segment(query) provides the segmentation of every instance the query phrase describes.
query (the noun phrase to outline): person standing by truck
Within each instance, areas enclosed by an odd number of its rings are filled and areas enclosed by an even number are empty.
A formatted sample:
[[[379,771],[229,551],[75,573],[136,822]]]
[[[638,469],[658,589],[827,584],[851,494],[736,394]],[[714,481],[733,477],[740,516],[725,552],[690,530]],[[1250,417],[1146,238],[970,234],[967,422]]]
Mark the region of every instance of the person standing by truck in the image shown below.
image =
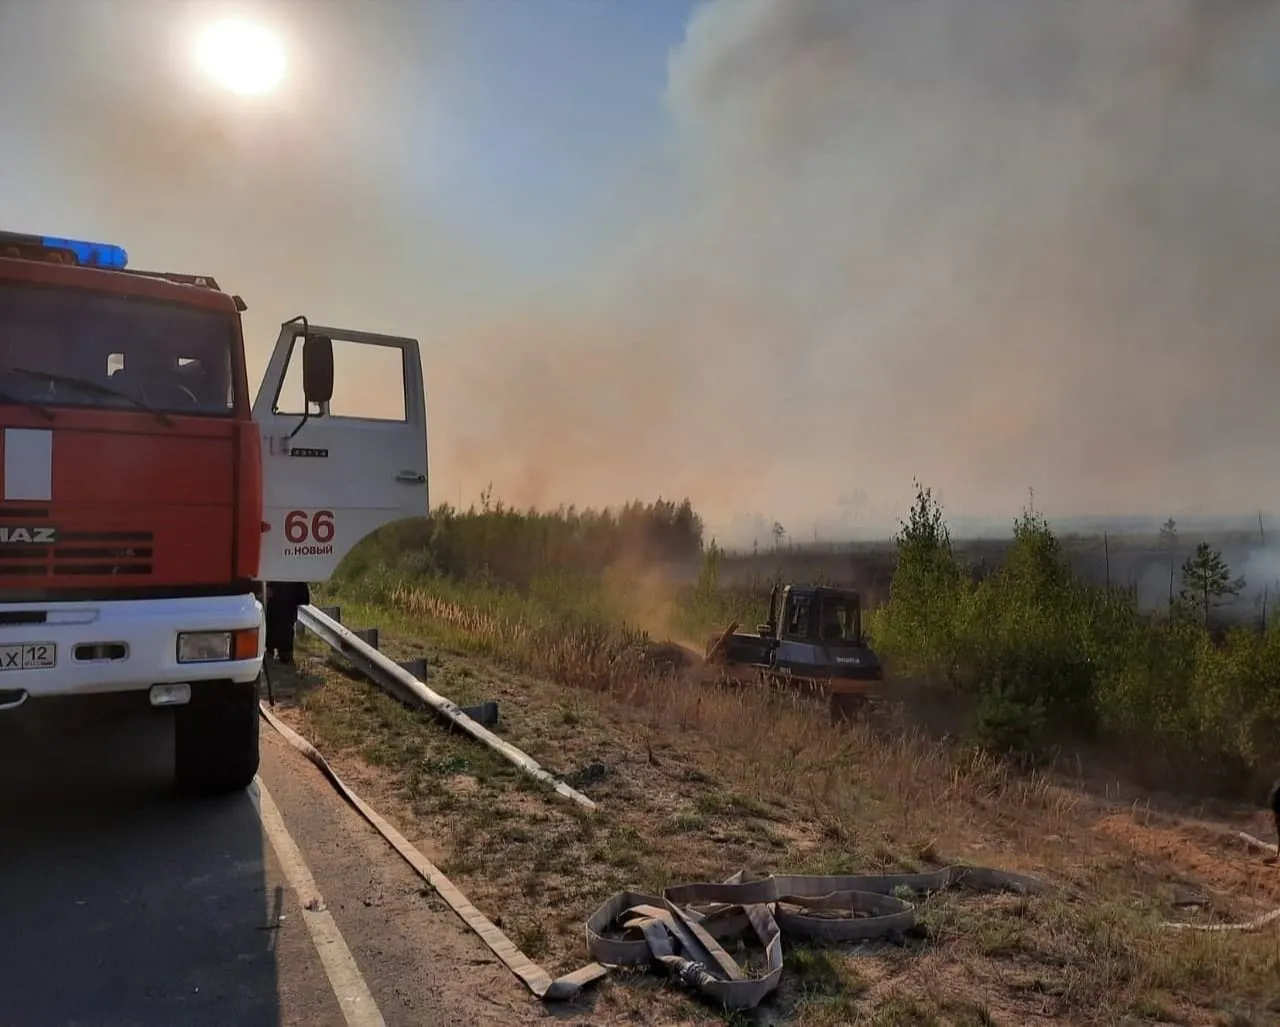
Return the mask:
[[[311,602],[309,586],[306,582],[266,582],[265,587],[266,594],[265,611],[265,625],[266,629],[265,652],[284,665],[293,665],[293,648],[298,608]]]

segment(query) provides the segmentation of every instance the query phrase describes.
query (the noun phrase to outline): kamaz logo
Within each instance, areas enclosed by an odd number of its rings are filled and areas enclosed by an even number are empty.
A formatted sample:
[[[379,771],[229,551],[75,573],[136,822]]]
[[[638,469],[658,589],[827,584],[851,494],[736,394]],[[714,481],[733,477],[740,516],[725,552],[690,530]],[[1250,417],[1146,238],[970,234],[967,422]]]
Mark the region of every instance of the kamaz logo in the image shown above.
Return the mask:
[[[50,526],[6,526],[0,525],[0,545],[49,545],[57,542],[58,528]]]

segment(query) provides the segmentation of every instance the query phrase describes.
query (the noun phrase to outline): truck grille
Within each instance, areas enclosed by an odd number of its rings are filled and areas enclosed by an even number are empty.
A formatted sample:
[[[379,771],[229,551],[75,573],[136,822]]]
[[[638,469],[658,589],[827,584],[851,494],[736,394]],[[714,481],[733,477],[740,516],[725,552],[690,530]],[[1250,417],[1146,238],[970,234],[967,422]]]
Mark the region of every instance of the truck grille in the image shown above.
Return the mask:
[[[0,546],[0,577],[18,577],[25,580],[128,575],[150,575],[153,571],[153,533],[149,531],[117,530],[91,531],[68,530],[60,532],[58,542],[50,546],[10,544]],[[0,526],[20,519],[26,523],[39,523],[48,513],[43,510],[16,510],[0,508]]]

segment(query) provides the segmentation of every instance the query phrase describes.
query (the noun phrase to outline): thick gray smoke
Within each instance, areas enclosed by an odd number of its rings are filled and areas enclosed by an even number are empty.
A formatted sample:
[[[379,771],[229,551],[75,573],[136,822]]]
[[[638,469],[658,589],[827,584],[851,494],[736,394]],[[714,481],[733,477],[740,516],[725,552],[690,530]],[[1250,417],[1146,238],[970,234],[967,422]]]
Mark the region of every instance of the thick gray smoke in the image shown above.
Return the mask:
[[[1031,489],[1045,513],[1205,515],[1276,506],[1280,491],[1275,459],[1280,375],[1280,10],[1265,0],[712,0],[699,5],[668,67],[672,139],[612,190],[618,198],[589,262],[561,286],[517,303],[520,286],[444,230],[431,257],[388,273],[376,255],[404,247],[406,182],[394,169],[425,58],[403,43],[375,61],[378,38],[413,32],[408,5],[375,4],[354,62],[363,115],[340,109],[342,133],[362,132],[364,161],[327,164],[315,139],[294,140],[310,158],[229,210],[243,245],[218,250],[240,292],[288,298],[286,317],[309,298],[337,296],[354,317],[376,304],[382,326],[431,336],[428,370],[436,499],[470,498],[488,481],[509,501],[549,504],[688,494],[717,527],[750,537],[760,529],[748,517],[779,518],[797,537],[892,524],[918,475],[958,514],[1013,518]],[[122,148],[99,142],[98,160],[137,172]],[[220,144],[190,137],[181,153],[208,162]],[[282,229],[298,257],[281,285]]]
[[[956,512],[1012,518],[1034,487],[1037,505],[1051,513],[1220,513],[1274,503],[1280,308],[1280,115],[1280,20],[1275,4],[1255,0],[948,0],[711,0],[698,10],[669,66],[677,180],[664,209],[637,220],[624,258],[611,265],[587,331],[510,376],[489,379],[485,399],[518,439],[494,475],[542,500],[594,486],[596,492],[686,490],[719,519],[745,509],[779,517],[802,539],[813,522],[884,520],[907,497],[912,474],[935,486]]]

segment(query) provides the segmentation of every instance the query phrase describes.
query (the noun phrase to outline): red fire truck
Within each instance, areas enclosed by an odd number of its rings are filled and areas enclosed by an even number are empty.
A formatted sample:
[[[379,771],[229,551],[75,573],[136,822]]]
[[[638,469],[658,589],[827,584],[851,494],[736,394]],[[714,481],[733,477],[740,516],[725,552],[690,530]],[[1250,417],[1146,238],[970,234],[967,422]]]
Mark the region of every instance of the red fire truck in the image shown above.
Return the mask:
[[[0,715],[27,705],[90,701],[106,692],[171,712],[175,733],[175,774],[180,788],[198,794],[226,793],[248,786],[258,769],[258,687],[265,638],[263,608],[255,596],[260,581],[324,581],[356,543],[386,522],[428,513],[426,413],[419,346],[413,339],[319,327],[300,317],[283,324],[255,399],[251,400],[240,315],[247,306],[207,276],[131,270],[125,250],[111,244],[0,232]],[[334,406],[335,366],[352,375],[387,357],[400,378],[379,382],[380,417],[350,416]]]

